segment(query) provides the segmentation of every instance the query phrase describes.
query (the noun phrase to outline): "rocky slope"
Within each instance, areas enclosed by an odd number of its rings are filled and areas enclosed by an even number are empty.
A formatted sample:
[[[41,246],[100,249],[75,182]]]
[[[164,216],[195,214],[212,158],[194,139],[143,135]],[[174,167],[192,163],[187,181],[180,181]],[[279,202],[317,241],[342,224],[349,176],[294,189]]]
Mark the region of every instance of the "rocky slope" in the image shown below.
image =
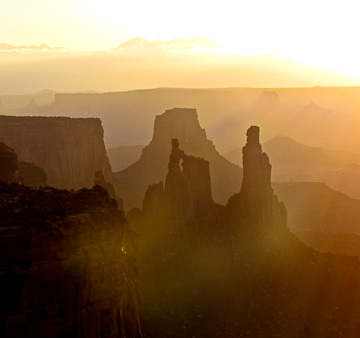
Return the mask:
[[[90,190],[84,189],[74,192],[46,187],[35,190],[14,184],[0,183],[0,274],[0,291],[2,300],[0,304],[0,335],[5,338],[16,337],[85,337],[83,338],[141,337],[139,310],[139,299],[136,282],[137,270],[134,257],[135,249],[135,235],[131,232],[122,212],[118,210],[116,201],[109,198],[107,192],[98,186]]]
[[[241,169],[220,156],[212,142],[207,139],[205,130],[200,127],[197,114],[195,109],[188,109],[176,108],[171,110],[167,110],[164,114],[156,116],[153,137],[149,145],[144,148],[140,159],[129,167],[115,174],[118,179],[125,185],[139,194],[143,196],[149,184],[162,181],[166,174],[167,163],[169,154],[171,150],[171,139],[178,139],[184,152],[189,155],[203,158],[210,162],[210,172],[212,180],[212,190],[215,202],[225,203],[231,194],[235,193],[239,189],[241,180]]]

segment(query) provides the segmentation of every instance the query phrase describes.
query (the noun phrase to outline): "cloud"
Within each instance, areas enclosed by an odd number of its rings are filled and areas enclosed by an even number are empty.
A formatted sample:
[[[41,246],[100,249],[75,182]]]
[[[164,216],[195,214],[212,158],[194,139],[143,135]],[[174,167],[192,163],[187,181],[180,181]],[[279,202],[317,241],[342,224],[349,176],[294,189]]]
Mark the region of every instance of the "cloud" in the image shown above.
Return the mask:
[[[36,46],[37,45],[26,46],[22,45],[16,46],[5,43],[0,43],[0,53],[3,52],[18,52],[22,53],[35,52],[62,52],[66,50],[65,48],[59,47],[51,47],[45,44],[40,45]]]

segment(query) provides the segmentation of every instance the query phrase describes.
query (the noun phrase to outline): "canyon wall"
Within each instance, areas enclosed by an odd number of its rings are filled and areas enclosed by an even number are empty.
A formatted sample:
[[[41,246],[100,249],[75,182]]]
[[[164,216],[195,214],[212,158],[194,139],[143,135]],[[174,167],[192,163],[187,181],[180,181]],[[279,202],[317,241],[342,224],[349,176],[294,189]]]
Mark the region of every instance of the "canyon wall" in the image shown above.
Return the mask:
[[[47,175],[47,184],[59,188],[71,188],[78,189],[84,187],[92,187],[95,172],[102,171],[107,180],[111,178],[111,168],[107,157],[103,139],[104,132],[99,119],[92,118],[87,119],[60,117],[20,117],[0,116],[0,142],[4,142],[8,146],[14,149],[18,156],[19,161],[32,162],[43,169]]]

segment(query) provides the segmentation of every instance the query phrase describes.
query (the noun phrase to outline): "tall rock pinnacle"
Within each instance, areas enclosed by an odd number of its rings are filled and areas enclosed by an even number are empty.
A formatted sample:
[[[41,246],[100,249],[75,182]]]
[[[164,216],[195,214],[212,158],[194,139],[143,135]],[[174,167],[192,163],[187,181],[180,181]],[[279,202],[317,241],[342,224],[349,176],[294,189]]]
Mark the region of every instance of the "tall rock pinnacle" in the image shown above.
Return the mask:
[[[256,126],[251,126],[247,132],[247,142],[243,149],[243,180],[240,193],[235,195],[230,198],[227,206],[230,217],[234,220],[238,220],[242,223],[255,227],[278,226],[285,227],[287,222],[286,217],[286,211],[283,203],[279,203],[276,195],[275,195],[271,186],[271,167],[268,156],[262,152],[262,148],[259,139],[260,128]]]

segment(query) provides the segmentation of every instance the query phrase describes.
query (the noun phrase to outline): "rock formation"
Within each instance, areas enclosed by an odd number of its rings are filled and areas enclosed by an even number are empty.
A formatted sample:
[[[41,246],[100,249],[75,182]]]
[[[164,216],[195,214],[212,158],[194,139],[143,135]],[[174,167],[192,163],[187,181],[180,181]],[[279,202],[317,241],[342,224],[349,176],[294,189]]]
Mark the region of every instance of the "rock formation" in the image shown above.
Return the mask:
[[[39,108],[39,106],[36,102],[35,99],[32,98],[29,102],[23,109],[26,110],[33,110]]]
[[[118,204],[118,208],[121,210],[125,209],[124,208],[123,201],[120,197],[119,198],[116,194],[114,186],[109,182],[106,181],[104,176],[102,172],[100,171],[99,171],[95,173],[94,185],[97,185],[101,187],[107,191],[110,197],[116,200]]]
[[[159,217],[165,220],[175,220],[179,221],[200,218],[209,215],[215,208],[215,204],[212,198],[209,162],[201,158],[197,158],[193,156],[187,156],[183,150],[179,149],[179,141],[176,139],[172,139],[172,148],[169,160],[168,169],[164,188],[162,183],[150,185],[146,191],[143,206],[144,215],[149,218]],[[182,170],[180,166],[180,160],[181,162]]]
[[[46,186],[47,184],[47,176],[44,170],[35,164],[33,163],[23,162],[19,162],[19,171],[21,176],[23,180],[23,184],[26,186],[33,187],[37,187]]]
[[[278,93],[275,91],[262,91],[259,96],[259,106],[258,108],[260,112],[270,111],[271,112],[276,112],[281,106],[281,105]]]
[[[242,223],[247,226],[254,227],[255,229],[278,226],[279,227],[286,227],[287,222],[286,215],[286,211],[283,203],[279,203],[275,195],[271,186],[271,167],[268,156],[262,152],[262,148],[259,141],[259,127],[253,126],[247,130],[247,142],[243,149],[243,180],[240,193],[231,197],[228,202],[227,207],[231,219]]]
[[[171,110],[167,110],[164,114],[156,116],[154,128],[153,138],[149,145],[144,148],[140,159],[129,167],[115,174],[119,180],[140,195],[144,195],[148,185],[162,180],[166,175],[168,156],[171,150],[170,140],[175,138],[179,140],[182,148],[186,154],[202,158],[210,162],[212,189],[214,200],[219,203],[225,203],[230,196],[239,190],[241,179],[241,170],[238,166],[234,165],[219,155],[211,141],[207,139],[205,130],[200,127],[196,111],[195,109],[184,109],[176,108]]]
[[[13,149],[10,148],[3,143],[0,142],[0,181],[7,182],[16,182],[21,183],[21,178],[19,169],[19,165],[17,156]]]
[[[111,168],[107,158],[103,138],[103,131],[100,119],[75,119],[63,117],[20,117],[0,116],[0,142],[3,142],[13,149],[18,156],[19,160],[34,163],[42,168],[46,173],[48,178],[47,183],[51,186],[62,188],[69,188],[78,189],[84,187],[91,187],[93,184],[94,173],[100,170],[104,173],[105,178],[109,180],[111,176]]]
[[[284,205],[278,202],[270,184],[271,166],[259,143],[259,128],[253,126],[248,131],[246,144],[243,150],[244,177],[240,193],[231,198],[226,208],[229,219],[223,214],[213,218],[210,211],[215,207],[203,205],[207,212],[202,227],[194,227],[188,219],[178,217],[161,219],[150,212],[161,206],[164,193],[162,183],[151,186],[148,190],[144,201],[145,221],[136,210],[133,214],[133,221],[140,220],[142,240],[139,244],[139,269],[143,272],[138,279],[142,300],[142,324],[147,337],[230,337],[331,337],[357,337],[360,320],[360,295],[359,291],[360,267],[357,259],[318,253],[302,243],[288,230]],[[174,204],[178,203],[175,212],[179,214],[190,200],[184,188],[189,177],[186,173],[186,155],[179,148],[178,142],[173,140],[166,186]],[[192,158],[189,163],[190,171],[194,173],[194,190],[203,196],[202,201],[206,201],[207,191],[207,173],[201,159],[193,167]],[[183,169],[178,165],[183,158]]]
[[[55,337],[84,338],[127,337],[136,338],[141,337],[139,309],[139,299],[136,282],[137,270],[135,262],[135,234],[131,232],[122,212],[117,210],[115,201],[110,199],[106,191],[100,187],[72,192],[50,188],[31,189],[14,183],[10,185],[0,182],[0,284],[0,336],[6,338],[15,337],[42,338]]]

